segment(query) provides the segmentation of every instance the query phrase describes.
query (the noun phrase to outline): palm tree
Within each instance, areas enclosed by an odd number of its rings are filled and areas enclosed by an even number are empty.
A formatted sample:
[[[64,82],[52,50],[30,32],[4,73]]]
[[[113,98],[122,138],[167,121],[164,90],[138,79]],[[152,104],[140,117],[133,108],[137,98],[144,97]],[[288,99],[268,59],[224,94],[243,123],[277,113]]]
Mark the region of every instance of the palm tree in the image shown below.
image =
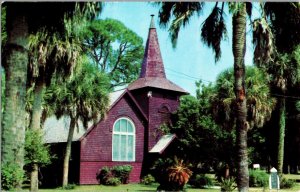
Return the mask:
[[[28,20],[26,16],[26,11],[24,11],[23,7],[16,5],[16,3],[8,3],[7,9],[6,20],[7,41],[2,60],[5,71],[6,84],[5,97],[6,101],[2,118],[1,153],[1,167],[9,166],[13,164],[17,165],[18,169],[22,170],[24,163],[24,159],[25,125],[25,106],[26,84],[28,57],[27,47],[28,33]],[[21,186],[21,181],[16,185]]]
[[[241,2],[240,7],[236,11],[233,16],[232,22],[233,30],[233,44],[232,46],[234,58],[234,90],[236,98],[235,101],[235,106],[237,120],[236,121],[236,129],[237,161],[238,165],[237,170],[237,181],[239,192],[248,191],[249,187],[249,176],[248,165],[247,142],[247,133],[249,126],[247,120],[247,116],[245,80],[245,66],[244,59],[246,48],[246,4]]]
[[[48,34],[45,30],[30,37],[30,41],[29,45],[31,53],[30,55],[29,70],[28,81],[31,81],[28,83],[33,83],[33,101],[31,110],[31,115],[29,127],[32,130],[37,130],[41,129],[41,124],[42,108],[44,92],[46,86],[48,86],[52,76],[57,75],[62,75],[66,78],[72,72],[72,68],[76,65],[78,54],[79,56],[80,49],[76,42],[67,40],[65,41],[60,39],[58,34]],[[31,175],[31,189],[38,189],[38,164],[33,164]]]
[[[80,119],[83,123],[84,127],[87,128],[89,121],[93,120],[94,123],[97,123],[100,119],[104,117],[106,111],[108,106],[108,92],[109,82],[107,77],[102,73],[98,71],[97,67],[93,66],[85,61],[81,66],[77,66],[77,69],[74,75],[70,80],[64,81],[57,80],[53,82],[47,91],[46,96],[47,94],[46,101],[47,105],[51,107],[53,111],[57,118],[59,118],[65,115],[70,117],[70,124],[66,148],[64,157],[63,170],[63,187],[65,187],[68,183],[69,160],[70,158],[73,135],[75,127]]]
[[[55,64],[57,57],[61,57],[60,61],[62,60],[74,62],[75,56],[73,51],[68,54],[61,53],[61,48],[65,48],[65,50],[72,51],[66,44],[62,45],[53,41],[49,41],[49,39],[54,39],[60,35],[64,34],[68,34],[68,30],[66,30],[64,21],[72,18],[78,19],[78,17],[83,16],[90,18],[94,17],[101,8],[101,4],[97,3],[13,3],[7,3],[7,23],[12,23],[13,26],[7,26],[7,33],[23,44],[22,46],[28,48],[28,42],[29,38],[28,33],[28,27],[31,33],[37,33],[36,41],[30,44],[30,60],[33,61],[37,58],[37,62],[30,62],[30,69],[34,69],[28,72],[28,77],[35,77],[29,79],[35,81],[33,107],[30,124],[31,129],[40,129],[40,122],[42,97],[46,79],[51,79],[52,74],[56,71]],[[14,63],[9,63],[6,68],[7,73],[17,74],[17,70],[16,69],[22,70],[23,75],[17,75],[24,79],[19,82],[19,90],[26,90],[26,83],[28,60],[28,52],[20,51],[27,57],[26,62],[19,62],[17,59]],[[16,121],[14,122],[23,127],[19,129],[15,132],[20,134],[20,138],[19,140],[20,146],[15,145],[21,152],[19,159],[21,169],[23,166],[23,148],[25,133],[25,116],[21,114],[17,116],[20,122]],[[38,187],[37,169],[37,165],[34,165],[31,180],[31,191],[37,191]],[[8,134],[2,134],[2,149],[4,149],[4,153],[10,150],[10,143],[8,143],[9,139]],[[3,132],[10,132],[13,126],[6,126],[8,121],[5,120],[6,114],[4,114],[3,123]],[[24,103],[25,98],[25,94],[20,94],[19,100]],[[21,103],[14,106],[22,107],[22,112],[25,113],[24,104]],[[24,23],[14,23],[15,17],[19,18]],[[73,37],[64,37],[67,44]],[[7,154],[2,157],[3,162],[7,161]],[[23,26],[19,24],[24,24],[24,29],[13,27],[16,26]],[[7,85],[8,92],[14,86]],[[16,110],[8,110],[7,112],[14,114]],[[16,67],[17,63],[23,66],[21,68]],[[55,8],[56,12],[52,13],[51,8]],[[53,59],[51,61],[47,60],[47,56]],[[64,67],[70,69],[66,62]],[[11,50],[10,45],[7,49],[9,53]],[[12,72],[9,71],[10,67],[15,70]],[[8,101],[11,101],[10,97],[6,97]],[[33,47],[38,48],[38,50],[34,50]],[[54,33],[60,34],[55,36]],[[9,59],[5,59],[5,61],[9,61]],[[8,160],[10,162],[15,162],[11,160]],[[45,38],[39,38],[43,36]],[[17,78],[14,79],[20,81]]]
[[[269,79],[265,72],[255,67],[246,67],[245,83],[245,87],[247,91],[247,121],[250,129],[262,127],[266,121],[268,121],[271,117],[272,111],[275,105],[275,99],[270,97]],[[233,68],[229,68],[231,69],[226,70],[220,74],[217,79],[215,87],[216,93],[210,96],[210,101],[212,105],[212,110],[214,118],[218,124],[222,125],[223,129],[230,131],[235,128],[237,119],[235,109],[236,101],[235,103],[234,83]],[[230,162],[228,162],[228,169],[236,166]]]
[[[299,76],[298,72],[299,66],[293,57],[293,53],[300,41],[299,35],[300,31],[300,15],[299,13],[300,7],[299,3],[265,3],[261,5],[263,12],[263,17],[254,21],[253,34],[253,40],[255,47],[254,57],[255,64],[264,69],[270,74],[272,80],[271,85],[275,94],[279,95],[277,105],[279,115],[278,126],[278,136],[277,167],[278,173],[281,174],[283,169],[284,155],[284,141],[286,126],[286,100],[285,96],[299,81]],[[269,59],[264,59],[260,56],[265,56]]]
[[[270,77],[263,71],[256,67],[250,67],[250,66],[246,68],[245,82],[245,86],[247,90],[247,112],[248,110],[247,120],[249,123],[249,128],[253,128],[255,127],[259,128],[263,126],[265,122],[269,120],[271,117],[272,110],[274,109],[276,103],[275,99],[271,97],[271,91],[269,87]],[[219,75],[216,82],[216,94],[211,96],[210,100],[211,100],[214,115],[217,122],[228,128],[233,126],[236,119],[234,110],[236,110],[231,106],[235,105],[235,95],[233,89],[234,85],[233,68],[229,68],[231,69],[226,70]]]
[[[233,41],[233,46],[232,44],[234,59],[234,77],[235,81],[234,86],[235,98],[235,106],[236,113],[237,151],[238,175],[237,180],[239,191],[248,191],[249,185],[248,165],[247,146],[247,132],[248,128],[246,100],[245,80],[245,68],[244,59],[246,47],[246,14],[251,12],[251,3],[229,3],[229,7],[233,15],[232,19],[233,35],[232,37]],[[169,30],[173,46],[175,47],[177,40],[180,27],[186,25],[191,17],[196,13],[201,13],[203,6],[203,2],[181,3],[161,3],[159,14],[160,23],[162,26],[166,26],[173,15],[174,17],[170,26]],[[224,1],[222,4],[221,10],[218,6],[218,2],[216,2],[214,9],[204,23],[201,35],[202,39],[208,46],[213,48],[216,60],[219,60],[221,54],[220,49],[220,42],[226,33],[226,28],[224,24],[223,13]],[[211,34],[217,34],[213,38]]]

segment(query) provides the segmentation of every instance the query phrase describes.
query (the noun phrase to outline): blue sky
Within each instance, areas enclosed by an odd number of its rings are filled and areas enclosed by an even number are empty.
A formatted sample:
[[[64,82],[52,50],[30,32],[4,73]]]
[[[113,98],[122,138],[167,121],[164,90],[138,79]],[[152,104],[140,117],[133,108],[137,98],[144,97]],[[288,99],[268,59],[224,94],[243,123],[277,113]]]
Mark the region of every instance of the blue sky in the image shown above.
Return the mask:
[[[194,95],[196,90],[195,81],[202,79],[204,83],[213,82],[215,81],[219,73],[228,68],[233,66],[233,58],[231,44],[232,32],[231,21],[231,15],[226,12],[226,18],[228,36],[227,40],[221,42],[222,56],[219,62],[215,64],[213,51],[200,41],[200,29],[201,25],[214,6],[215,2],[206,2],[203,13],[200,17],[194,16],[186,27],[181,29],[179,35],[176,49],[173,49],[172,46],[167,29],[161,29],[158,24],[158,7],[155,7],[147,2],[106,2],[102,13],[100,16],[101,19],[108,18],[114,18],[124,23],[129,28],[142,37],[145,45],[147,38],[149,25],[150,25],[151,14],[155,14],[155,22],[159,41],[167,78],[183,88],[191,94]],[[253,49],[251,42],[251,31],[248,22],[247,27],[247,44],[245,60],[246,65],[252,65]]]

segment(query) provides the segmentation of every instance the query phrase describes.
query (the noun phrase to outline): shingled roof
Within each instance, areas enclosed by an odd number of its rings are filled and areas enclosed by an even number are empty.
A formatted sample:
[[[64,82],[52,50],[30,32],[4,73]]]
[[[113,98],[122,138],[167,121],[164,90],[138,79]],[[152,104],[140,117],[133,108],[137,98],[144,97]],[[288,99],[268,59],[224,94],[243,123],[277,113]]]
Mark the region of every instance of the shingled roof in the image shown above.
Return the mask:
[[[58,119],[54,116],[50,116],[52,117],[47,118],[44,124],[44,129],[43,127],[44,135],[43,139],[45,143],[52,143],[67,142],[68,133],[69,131],[70,121],[70,117],[66,116],[61,117],[63,118]],[[77,130],[75,130],[73,137],[73,141],[75,141],[79,140],[86,131],[86,130],[83,126],[82,122],[79,119],[78,123],[78,127],[79,126]],[[121,90],[115,91],[109,94],[109,98],[110,102],[109,103],[109,107],[111,107],[117,100],[126,90],[127,89],[123,89]],[[92,122],[88,123],[88,128],[92,126]]]
[[[178,92],[187,93],[187,91],[186,91],[174,83],[165,78],[167,77],[166,76],[165,72],[158,39],[156,29],[154,24],[153,15],[151,15],[152,17],[147,40],[142,67],[139,79],[138,79],[128,86],[128,89],[131,90],[138,89],[146,87],[151,87],[170,90]]]

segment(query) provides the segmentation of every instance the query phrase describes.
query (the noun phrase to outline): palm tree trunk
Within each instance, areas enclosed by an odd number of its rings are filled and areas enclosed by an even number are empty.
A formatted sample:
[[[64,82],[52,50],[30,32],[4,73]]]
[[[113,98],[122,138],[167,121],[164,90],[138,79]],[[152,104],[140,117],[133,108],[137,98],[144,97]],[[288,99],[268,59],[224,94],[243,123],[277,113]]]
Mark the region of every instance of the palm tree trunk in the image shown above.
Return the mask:
[[[277,170],[279,175],[281,175],[283,170],[284,154],[284,146],[285,128],[285,113],[286,109],[285,104],[285,98],[281,98],[279,101],[280,108],[279,111],[280,115],[279,118],[279,127],[278,144],[278,148],[277,165]]]
[[[75,128],[76,120],[77,119],[71,116],[71,120],[69,130],[67,142],[65,153],[64,159],[63,170],[63,187],[67,186],[68,182],[69,164],[70,157],[71,153],[71,148],[73,136]]]
[[[1,150],[1,158],[2,166],[9,163],[16,164],[22,171],[24,163],[25,124],[26,120],[25,104],[28,56],[27,48],[28,32],[28,26],[26,14],[20,7],[15,3],[7,2],[7,33],[8,37],[6,51],[3,61],[6,75],[6,88],[5,95],[6,99],[5,108],[2,119]],[[21,187],[22,181],[20,181],[16,187]]]
[[[38,78],[38,79],[34,88],[34,97],[32,111],[31,119],[30,124],[30,129],[34,131],[39,131],[41,128],[41,121],[42,109],[43,93],[45,85],[44,80],[43,82],[43,77]],[[34,163],[32,166],[30,182],[30,191],[33,192],[37,192],[38,190],[38,164]]]
[[[249,190],[249,177],[248,166],[247,143],[247,131],[248,127],[247,118],[246,95],[245,88],[245,68],[244,59],[246,48],[246,6],[244,2],[241,7],[233,17],[232,21],[233,23],[233,42],[234,68],[234,74],[235,82],[234,86],[236,99],[236,119],[237,117],[236,126],[236,132],[237,136],[236,140],[237,152],[237,170],[238,174],[237,179],[238,191],[244,192]]]

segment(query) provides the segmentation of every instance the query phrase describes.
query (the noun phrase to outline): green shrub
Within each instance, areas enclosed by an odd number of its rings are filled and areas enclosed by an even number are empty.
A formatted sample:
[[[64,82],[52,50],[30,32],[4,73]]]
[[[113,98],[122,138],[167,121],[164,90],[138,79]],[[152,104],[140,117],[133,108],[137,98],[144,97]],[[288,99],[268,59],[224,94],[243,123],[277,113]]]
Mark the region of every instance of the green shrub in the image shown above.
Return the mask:
[[[282,178],[280,184],[280,188],[283,189],[288,189],[294,187],[296,183],[295,180],[290,179]]]
[[[155,183],[155,178],[150,174],[147,175],[142,178],[142,179],[141,183],[145,185],[150,185],[154,183]]]
[[[269,176],[265,171],[256,169],[257,170],[250,169],[249,172],[249,186],[252,187],[266,187],[268,186]]]
[[[112,177],[107,180],[107,185],[116,186],[120,185],[121,183],[120,179],[115,177]]]
[[[204,174],[197,174],[191,178],[189,184],[196,188],[204,188],[205,186],[209,186],[208,187],[213,185],[213,179],[212,179]]]
[[[160,158],[156,161],[155,160],[154,164],[152,168],[151,167],[153,175],[155,179],[159,184],[157,191],[180,191],[184,190],[184,185],[188,182],[190,177],[191,177],[192,173],[188,167],[188,165],[184,163],[182,159],[178,159],[176,156],[173,158],[168,158],[164,159]]]
[[[230,192],[234,191],[237,186],[236,187],[235,179],[233,178],[226,178],[228,179],[221,178],[221,183],[220,181],[221,188],[221,192]]]
[[[119,178],[122,184],[127,184],[129,181],[129,177],[130,173],[132,170],[132,166],[128,165],[123,165],[121,166],[116,166],[112,167],[111,171],[114,176],[114,177]]]
[[[77,184],[67,184],[66,186],[62,187],[62,189],[69,190],[75,189],[76,185]]]
[[[51,159],[49,150],[49,146],[44,144],[42,137],[42,134],[40,130],[32,130],[28,129],[27,131],[26,129],[25,142],[25,147],[24,145],[25,151],[25,155],[24,160],[25,158],[25,164],[30,166],[34,164],[35,163],[39,164],[39,166],[47,165],[51,163]]]
[[[100,184],[107,185],[108,178],[109,180],[112,176],[111,172],[109,167],[105,166],[106,167],[101,167],[103,168],[99,170],[97,174],[97,179],[99,183]]]
[[[17,164],[9,163],[5,163],[7,164],[2,164],[1,171],[1,180],[2,188],[6,190],[13,190],[16,186],[24,181],[24,172]]]
[[[105,185],[111,185],[109,181],[112,178],[118,178],[121,183],[123,184],[127,184],[129,181],[129,176],[132,169],[132,166],[128,165],[123,165],[121,166],[115,166],[111,168],[110,168],[106,166],[99,170],[96,177],[99,183]],[[114,182],[113,180],[112,182]]]

